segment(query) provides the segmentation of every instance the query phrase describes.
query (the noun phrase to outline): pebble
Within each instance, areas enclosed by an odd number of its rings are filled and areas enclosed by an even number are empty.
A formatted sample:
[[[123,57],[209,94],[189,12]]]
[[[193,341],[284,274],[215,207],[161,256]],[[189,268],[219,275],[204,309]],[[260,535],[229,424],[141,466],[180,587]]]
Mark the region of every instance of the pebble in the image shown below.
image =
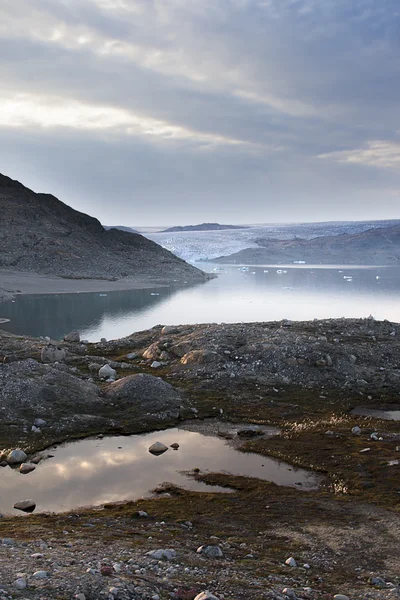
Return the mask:
[[[48,577],[48,573],[47,572],[43,570],[40,570],[33,573],[33,577],[36,579],[44,579]]]
[[[19,577],[14,583],[14,587],[18,590],[22,590],[26,588],[27,586],[27,582],[25,578]]]
[[[204,591],[200,593],[193,599],[196,600],[218,600],[218,598],[208,591]]]
[[[163,453],[168,450],[168,447],[164,444],[158,441],[157,441],[149,447],[149,452],[153,454],[158,455]]]
[[[295,567],[298,565],[293,557],[290,557],[286,559],[285,562],[286,565],[291,567]]]
[[[197,549],[197,553],[199,554],[203,554],[209,558],[219,558],[223,557],[223,553],[220,547],[216,545],[202,545]]]
[[[159,549],[157,550],[153,550],[146,553],[146,555],[158,560],[164,560],[171,561],[175,559],[176,557],[176,551],[172,549]]]
[[[356,427],[353,427],[351,431],[353,435],[361,435],[361,428],[358,426],[354,426]]]
[[[346,595],[341,594],[337,594],[335,595],[333,600],[350,600],[348,596]]]
[[[20,465],[19,472],[22,474],[27,474],[35,470],[36,468],[35,464],[23,463]]]

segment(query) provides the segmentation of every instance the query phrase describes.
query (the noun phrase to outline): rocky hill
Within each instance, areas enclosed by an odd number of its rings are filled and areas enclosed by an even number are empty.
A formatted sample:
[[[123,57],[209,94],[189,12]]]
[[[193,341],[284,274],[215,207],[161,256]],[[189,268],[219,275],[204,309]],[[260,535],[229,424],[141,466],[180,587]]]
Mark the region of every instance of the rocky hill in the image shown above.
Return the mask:
[[[258,247],[246,249],[227,256],[220,256],[212,262],[257,264],[270,263],[289,263],[299,261],[318,264],[358,264],[381,265],[400,265],[400,225],[389,227],[370,229],[361,233],[324,236],[308,239],[297,238],[288,240],[280,240],[263,237],[254,240]]]
[[[239,225],[225,225],[217,223],[203,223],[197,225],[179,226],[175,226],[164,230],[162,233],[184,232],[197,231],[218,231],[225,230],[246,229],[250,228],[245,226]]]
[[[106,231],[98,220],[73,209],[51,195],[33,192],[20,183],[0,174],[0,270],[25,271],[75,278],[112,279],[144,277],[150,279],[201,281],[207,278],[205,274],[143,236],[114,229]]]

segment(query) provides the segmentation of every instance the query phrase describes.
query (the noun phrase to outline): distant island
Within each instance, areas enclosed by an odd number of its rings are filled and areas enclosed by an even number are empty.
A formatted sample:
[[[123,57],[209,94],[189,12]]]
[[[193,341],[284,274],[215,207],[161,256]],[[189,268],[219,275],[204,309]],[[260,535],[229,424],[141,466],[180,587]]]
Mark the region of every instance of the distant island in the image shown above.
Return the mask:
[[[180,226],[176,226],[165,229],[161,233],[185,232],[194,231],[208,231],[229,230],[244,229],[248,229],[251,227],[240,225],[227,225],[216,223],[203,223],[196,225]]]

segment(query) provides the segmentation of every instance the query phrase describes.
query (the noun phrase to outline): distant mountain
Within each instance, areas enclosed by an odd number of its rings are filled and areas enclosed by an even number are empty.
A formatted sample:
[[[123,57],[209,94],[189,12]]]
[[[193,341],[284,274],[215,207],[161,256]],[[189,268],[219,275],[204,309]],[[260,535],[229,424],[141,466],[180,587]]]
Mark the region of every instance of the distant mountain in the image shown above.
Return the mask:
[[[259,264],[291,263],[299,261],[316,264],[358,264],[381,265],[400,265],[400,224],[390,227],[368,229],[360,233],[323,236],[307,239],[300,238],[280,240],[267,237],[260,237],[253,240],[258,247],[248,248],[227,256],[222,256],[212,259],[213,262],[228,263]]]
[[[250,228],[245,226],[225,225],[217,223],[203,223],[197,225],[177,226],[165,229],[160,233],[186,232],[195,231],[212,231],[229,230],[244,229],[248,229]]]
[[[137,230],[130,227],[124,226],[119,226],[115,225],[113,226],[109,226],[103,225],[103,228],[106,230],[116,229],[130,233],[139,233]]]
[[[154,242],[140,235],[113,229],[106,231],[98,220],[75,210],[60,201],[52,195],[36,193],[27,188],[20,183],[0,174],[0,269],[16,271],[29,271],[75,278],[87,278],[118,279],[122,277],[141,277],[150,280],[202,281],[207,277],[203,272],[188,264]]]

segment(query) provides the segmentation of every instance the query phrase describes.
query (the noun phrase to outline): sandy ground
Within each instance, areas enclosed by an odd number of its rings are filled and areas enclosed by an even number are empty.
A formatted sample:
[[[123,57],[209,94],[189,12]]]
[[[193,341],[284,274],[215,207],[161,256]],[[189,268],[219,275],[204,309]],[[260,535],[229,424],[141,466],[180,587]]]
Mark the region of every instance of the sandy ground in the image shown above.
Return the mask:
[[[138,278],[126,278],[115,281],[90,279],[68,279],[54,276],[50,276],[29,272],[22,272],[0,271],[0,288],[12,293],[29,294],[37,294],[95,292],[140,289],[156,287],[163,287],[178,283],[167,279],[163,280],[156,280],[144,277]]]

